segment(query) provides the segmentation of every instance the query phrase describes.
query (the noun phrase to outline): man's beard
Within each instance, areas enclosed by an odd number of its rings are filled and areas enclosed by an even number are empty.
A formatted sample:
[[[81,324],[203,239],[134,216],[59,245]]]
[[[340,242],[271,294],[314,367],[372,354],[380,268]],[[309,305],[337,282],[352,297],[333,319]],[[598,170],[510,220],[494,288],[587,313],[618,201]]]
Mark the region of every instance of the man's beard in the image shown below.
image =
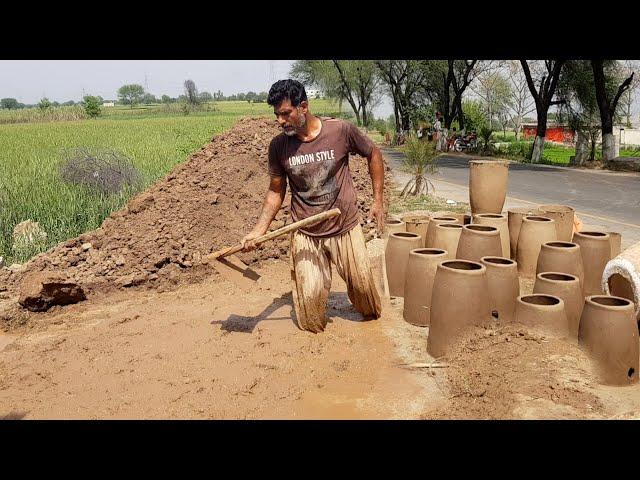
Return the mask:
[[[303,128],[306,124],[306,116],[302,114],[299,118],[298,124],[295,128],[285,129],[284,130],[285,135],[290,136],[290,137],[296,135],[297,131],[297,129],[299,129]]]

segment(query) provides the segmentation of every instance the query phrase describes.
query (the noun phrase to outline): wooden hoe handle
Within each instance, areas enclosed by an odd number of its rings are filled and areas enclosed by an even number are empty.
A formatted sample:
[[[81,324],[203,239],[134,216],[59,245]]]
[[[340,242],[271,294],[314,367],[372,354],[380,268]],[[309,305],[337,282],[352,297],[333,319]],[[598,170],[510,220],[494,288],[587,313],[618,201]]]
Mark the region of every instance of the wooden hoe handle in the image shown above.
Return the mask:
[[[314,215],[290,224],[261,236],[254,239],[254,243],[257,245],[294,231],[300,228],[312,225],[341,214],[340,209],[336,208],[331,210]],[[216,259],[225,257],[236,253],[242,250],[242,244],[237,244],[237,245],[225,248],[207,255],[207,259]]]

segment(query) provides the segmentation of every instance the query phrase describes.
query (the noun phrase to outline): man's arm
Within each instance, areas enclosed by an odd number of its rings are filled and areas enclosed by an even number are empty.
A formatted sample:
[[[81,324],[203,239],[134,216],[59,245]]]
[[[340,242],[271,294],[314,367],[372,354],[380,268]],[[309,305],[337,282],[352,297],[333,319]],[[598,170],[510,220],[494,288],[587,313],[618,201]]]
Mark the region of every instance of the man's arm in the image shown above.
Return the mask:
[[[252,231],[244,237],[241,241],[244,251],[249,251],[257,247],[252,240],[265,234],[280,208],[284,199],[286,191],[286,176],[271,176],[268,190],[263,203],[260,215],[256,224]]]
[[[375,219],[378,231],[381,234],[384,230],[385,220],[383,200],[384,196],[384,161],[380,149],[375,146],[367,159],[368,161],[369,173],[372,180],[374,200],[368,216],[369,220]]]

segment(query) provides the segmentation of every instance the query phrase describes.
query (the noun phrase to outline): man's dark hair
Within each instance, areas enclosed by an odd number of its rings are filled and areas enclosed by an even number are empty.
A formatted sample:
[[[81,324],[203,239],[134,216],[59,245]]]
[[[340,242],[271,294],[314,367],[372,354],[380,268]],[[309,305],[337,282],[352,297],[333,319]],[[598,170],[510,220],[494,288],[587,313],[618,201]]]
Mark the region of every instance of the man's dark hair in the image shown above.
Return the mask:
[[[307,101],[307,95],[304,86],[298,81],[290,79],[280,80],[272,85],[269,91],[267,102],[270,105],[275,107],[281,103],[286,99],[290,100],[292,106],[296,107],[303,101]]]

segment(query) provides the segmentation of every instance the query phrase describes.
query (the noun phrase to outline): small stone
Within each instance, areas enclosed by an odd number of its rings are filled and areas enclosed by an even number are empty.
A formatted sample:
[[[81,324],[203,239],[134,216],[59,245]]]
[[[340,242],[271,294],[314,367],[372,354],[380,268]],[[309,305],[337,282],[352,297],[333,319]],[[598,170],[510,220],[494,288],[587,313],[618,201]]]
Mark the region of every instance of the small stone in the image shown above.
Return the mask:
[[[89,242],[85,243],[83,243],[81,247],[82,251],[87,251],[93,248],[92,244]]]
[[[116,267],[117,266],[121,266],[125,264],[125,261],[123,257],[121,256],[115,260]]]

